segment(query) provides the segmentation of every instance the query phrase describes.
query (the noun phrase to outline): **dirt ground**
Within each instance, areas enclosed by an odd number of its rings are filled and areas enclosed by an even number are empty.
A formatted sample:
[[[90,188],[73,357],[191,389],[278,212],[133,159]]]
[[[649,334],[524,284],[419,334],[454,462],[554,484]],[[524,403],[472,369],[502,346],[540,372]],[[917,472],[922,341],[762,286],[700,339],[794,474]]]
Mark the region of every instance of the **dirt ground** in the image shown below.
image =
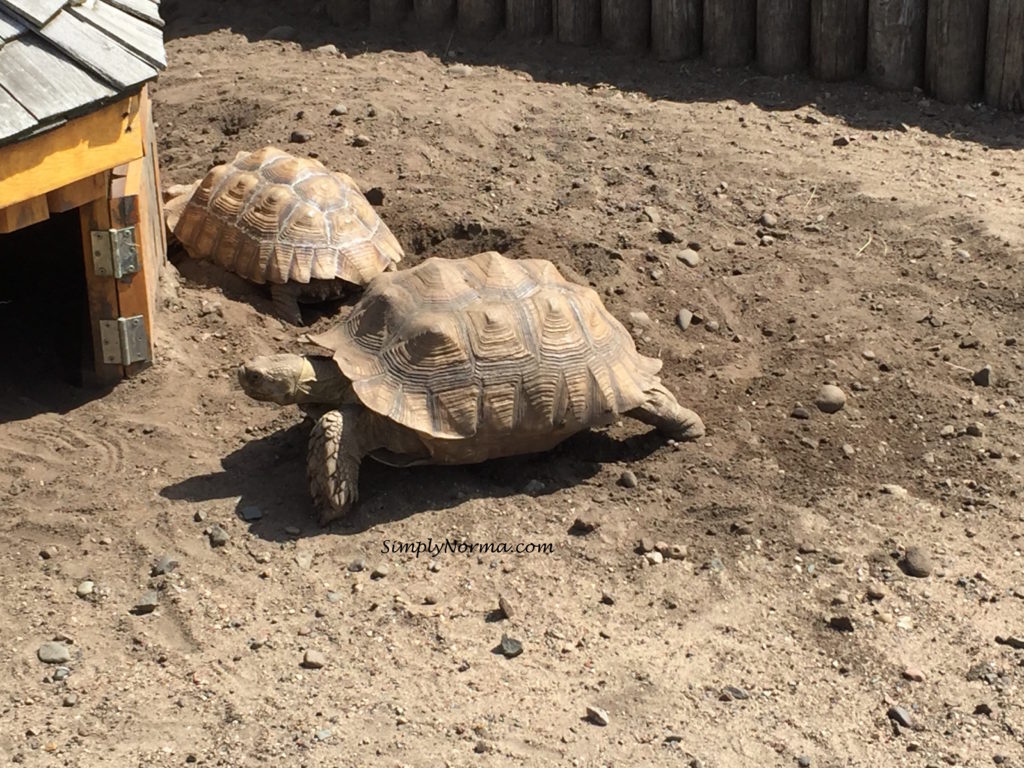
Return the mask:
[[[286,11],[287,3],[166,3],[168,67],[154,90],[164,185],[192,181],[236,152],[273,144],[313,156],[385,192],[380,212],[407,250],[407,262],[493,250],[547,259],[596,287],[645,352],[665,360],[664,380],[709,426],[704,441],[673,447],[635,421],[576,437],[550,454],[453,469],[364,467],[361,505],[349,520],[321,530],[314,522],[303,470],[306,432],[299,411],[246,400],[233,369],[256,354],[299,349],[302,332],[269,317],[266,296],[224,285],[184,264],[163,274],[155,366],[102,396],[67,385],[45,344],[6,366],[0,401],[0,763],[33,766],[639,766],[1024,766],[1024,559],[1021,441],[1024,430],[1024,128],[1021,117],[933,103],[918,94],[883,95],[863,85],[768,79],[746,69],[718,72],[699,62],[660,64],[538,42],[485,44],[328,22],[320,9]],[[550,554],[391,554],[391,542],[551,543]],[[831,416],[814,405],[822,384],[842,387],[847,405]],[[49,640],[69,651],[66,663],[42,663],[38,651]],[[642,537],[677,549],[661,562],[638,547]],[[524,646],[514,659],[495,652],[504,633]],[[315,328],[329,327],[336,306],[308,316]],[[158,592],[155,611],[132,613],[149,590]],[[691,242],[700,245],[695,267],[678,258]],[[599,526],[588,534],[572,528],[577,517]],[[211,546],[214,525],[227,533],[226,545]],[[608,713],[604,727],[588,716],[588,706]]]

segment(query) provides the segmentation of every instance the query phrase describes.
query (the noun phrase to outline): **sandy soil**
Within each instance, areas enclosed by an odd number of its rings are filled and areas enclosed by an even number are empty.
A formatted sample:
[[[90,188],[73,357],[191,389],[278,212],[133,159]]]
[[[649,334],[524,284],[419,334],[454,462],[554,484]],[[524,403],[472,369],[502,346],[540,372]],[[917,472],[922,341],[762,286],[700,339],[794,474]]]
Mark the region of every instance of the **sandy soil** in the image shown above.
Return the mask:
[[[454,469],[365,467],[360,508],[343,525],[316,527],[304,481],[305,426],[298,410],[250,402],[238,390],[232,370],[252,355],[298,349],[301,332],[267,316],[268,300],[184,265],[163,275],[156,365],[101,397],[66,385],[46,351],[0,373],[0,501],[0,762],[37,766],[433,766],[437,765],[1024,766],[1024,651],[996,639],[1024,638],[1022,460],[1024,305],[1024,135],[1021,118],[846,85],[768,79],[748,70],[717,72],[698,62],[663,65],[537,43],[476,45],[449,38],[332,27],[318,10],[287,13],[285,4],[197,3],[166,4],[169,67],[154,90],[165,184],[190,182],[237,151],[273,144],[312,155],[386,193],[380,212],[407,249],[409,262],[494,248],[515,256],[543,256],[597,287],[646,353],[664,358],[666,383],[708,423],[706,440],[674,448],[636,422],[576,437],[551,454]],[[390,542],[551,543],[551,554],[390,554]],[[822,384],[842,387],[847,405],[829,416],[813,403]],[[69,653],[65,664],[40,662],[40,645],[55,640]],[[678,548],[660,563],[642,553],[641,538]],[[495,653],[504,632],[524,645],[515,659]],[[923,550],[925,576],[908,576],[905,554]],[[158,592],[155,611],[132,613],[147,591]],[[308,318],[319,329],[344,308],[330,307]],[[679,260],[688,243],[700,244],[696,267]],[[295,27],[290,40],[264,39],[282,23]],[[588,719],[588,706],[607,712],[607,726]],[[226,532],[226,545],[210,546],[214,525]],[[590,533],[571,530],[577,517],[598,526]],[[695,315],[685,331],[676,322],[681,308]],[[987,387],[971,377],[991,365]]]

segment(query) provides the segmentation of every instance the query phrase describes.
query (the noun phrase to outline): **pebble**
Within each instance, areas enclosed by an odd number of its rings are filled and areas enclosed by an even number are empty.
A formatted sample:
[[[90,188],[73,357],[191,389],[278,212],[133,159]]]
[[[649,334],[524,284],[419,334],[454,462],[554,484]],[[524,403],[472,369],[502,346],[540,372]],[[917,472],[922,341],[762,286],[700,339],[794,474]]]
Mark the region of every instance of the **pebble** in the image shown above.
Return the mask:
[[[650,327],[652,323],[651,319],[647,313],[641,310],[634,310],[629,312],[628,316],[631,323],[636,326],[643,327]]]
[[[841,448],[842,452],[846,458],[853,458],[856,452],[854,447],[848,443],[844,443]]]
[[[610,722],[610,718],[608,712],[605,710],[597,707],[587,706],[586,709],[586,716],[589,721],[599,726],[607,726]]]
[[[506,619],[511,619],[515,612],[510,602],[503,596],[499,595],[498,602],[498,607],[500,611]]]
[[[41,550],[39,553],[40,558],[44,560],[48,560],[54,558],[58,553],[58,549],[55,545],[50,545]]]
[[[336,55],[340,52],[335,44],[325,44],[313,49],[313,52],[322,55]]]
[[[701,261],[700,255],[694,250],[690,248],[686,248],[679,252],[677,255],[678,260],[682,262],[687,266],[691,267],[695,267],[699,265]]]
[[[902,707],[896,706],[891,706],[887,712],[888,718],[900,725],[909,728],[914,728],[916,723],[908,710]]]
[[[537,479],[531,479],[524,487],[523,492],[528,495],[535,495],[541,493],[545,488],[545,484],[541,481]]]
[[[371,142],[369,137],[364,134],[357,134],[352,140],[352,146],[361,148],[369,146]]]
[[[638,545],[642,553],[646,553],[651,551],[655,549],[656,543],[652,538],[648,537],[643,537],[638,541]]]
[[[331,116],[339,116],[344,115],[348,113],[348,107],[342,103],[338,103],[331,108],[330,113]]]
[[[285,533],[291,536],[297,536],[301,534],[301,529],[295,526],[287,526],[283,529]]]
[[[902,677],[907,680],[917,682],[923,682],[924,678],[923,672],[918,667],[911,665],[907,665],[902,672]]]
[[[371,579],[382,579],[386,577],[390,574],[390,567],[386,564],[383,563],[378,565],[371,571]]]
[[[660,551],[654,550],[655,551],[646,552],[644,556],[651,565],[655,565],[660,564],[664,561],[664,557]]]
[[[291,132],[290,139],[289,139],[291,143],[305,143],[311,140],[314,136],[313,132],[303,129],[297,129]]]
[[[60,666],[55,669],[52,676],[53,680],[59,682],[65,680],[70,674],[70,669],[65,666]]]
[[[523,652],[523,647],[521,642],[508,636],[507,634],[503,634],[500,643],[500,650],[502,654],[508,658],[513,658],[519,655]]]
[[[295,554],[294,560],[298,567],[304,570],[308,570],[312,566],[314,555],[312,551],[301,551]]]
[[[77,596],[81,598],[85,598],[92,595],[95,589],[95,583],[90,580],[84,580],[77,585],[76,592]]]
[[[956,432],[956,428],[952,425],[947,424],[942,427],[939,433],[940,437],[947,438],[955,436]]]
[[[350,562],[348,566],[348,571],[353,573],[357,572],[361,572],[365,570],[366,566],[365,560],[362,558],[358,558]]]
[[[739,700],[745,700],[749,698],[749,693],[744,689],[732,685],[723,687],[721,694],[720,700],[724,701]]]
[[[253,505],[244,506],[240,511],[240,515],[243,520],[247,522],[253,522],[261,519],[264,513],[260,507]]]
[[[331,738],[332,734],[331,730],[326,728],[318,730],[315,734],[315,739],[318,741],[325,741]]]
[[[624,470],[621,474],[617,482],[618,485],[628,488],[636,488],[638,485],[638,480],[636,474],[631,470]]]
[[[791,418],[802,420],[806,420],[810,418],[810,412],[804,407],[800,405],[796,405],[792,410],[790,414]]]
[[[204,522],[207,517],[206,512],[201,510],[197,510],[192,517],[195,522]]]
[[[846,403],[846,396],[842,389],[837,386],[828,384],[821,387],[815,400],[815,405],[823,412],[829,414],[835,413],[842,409]]]
[[[70,650],[63,643],[52,641],[41,644],[37,652],[39,660],[48,664],[65,664],[71,660]]]
[[[883,484],[881,487],[881,492],[899,498],[904,498],[909,495],[907,489],[897,484]]]
[[[614,595],[606,591],[603,591],[601,596],[600,603],[607,605],[611,605],[615,604],[615,600]]]
[[[676,325],[682,330],[686,330],[691,324],[693,320],[693,313],[686,309],[680,309],[676,316]]]
[[[305,651],[301,665],[305,669],[320,669],[327,665],[327,661],[326,656],[322,653],[318,651],[310,649]]]
[[[810,768],[811,764],[811,758],[802,755],[798,757],[796,761],[799,768]]]
[[[78,703],[79,697],[77,693],[71,692],[63,697],[62,705],[65,707],[74,707]]]
[[[865,595],[869,601],[878,601],[884,599],[886,592],[880,585],[870,585],[866,588]]]
[[[973,374],[972,380],[975,385],[985,387],[992,386],[993,380],[993,372],[991,366],[986,365]]]
[[[864,350],[862,353],[862,357],[866,360],[870,361],[875,360],[876,356],[875,352],[871,350]]]
[[[716,320],[710,320],[705,323],[706,330],[713,333],[719,331],[720,327],[720,323]]]
[[[766,211],[762,213],[759,221],[764,226],[772,228],[776,227],[778,223],[777,217],[771,213]]]
[[[178,567],[179,563],[168,555],[165,554],[158,559],[151,568],[151,576],[156,576],[165,575],[171,572]]]
[[[933,570],[933,565],[930,557],[927,551],[920,546],[912,545],[906,549],[904,557],[900,564],[904,572],[911,577],[922,578],[929,576]]]
[[[137,615],[145,615],[153,612],[158,607],[159,601],[159,595],[157,591],[153,590],[149,590],[142,595],[133,607],[131,612]]]
[[[657,550],[662,554],[664,558],[669,559],[684,560],[688,555],[688,546],[676,544],[670,545],[661,544],[656,546]]]
[[[218,524],[214,524],[210,529],[208,534],[209,542],[211,547],[223,547],[229,542],[229,534]]]
[[[984,426],[979,422],[972,422],[966,426],[966,434],[975,437],[982,437],[984,434]]]

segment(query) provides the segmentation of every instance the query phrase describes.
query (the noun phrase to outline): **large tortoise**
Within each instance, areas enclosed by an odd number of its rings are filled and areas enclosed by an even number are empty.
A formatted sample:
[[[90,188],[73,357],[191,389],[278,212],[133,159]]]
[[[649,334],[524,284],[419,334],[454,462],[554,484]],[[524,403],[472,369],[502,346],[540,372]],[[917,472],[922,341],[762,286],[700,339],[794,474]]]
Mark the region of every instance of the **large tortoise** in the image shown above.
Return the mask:
[[[257,400],[299,405],[317,419],[308,446],[308,478],[321,525],[343,516],[357,499],[359,467],[365,455],[390,465],[474,463],[497,457],[545,451],[581,430],[610,424],[621,415],[633,417],[678,440],[693,440],[705,434],[699,415],[682,407],[657,377],[662,361],[639,354],[628,331],[606,310],[594,289],[567,282],[550,261],[535,259],[513,260],[492,251],[461,259],[429,258],[412,269],[376,276],[345,320],[312,341],[334,356],[281,354],[254,359],[238,368],[239,383],[246,393]]]
[[[239,152],[231,162],[213,167],[202,180],[181,189],[166,204],[167,228],[193,258],[211,260],[223,268],[257,284],[269,284],[276,313],[292,324],[303,325],[299,304],[325,301],[340,297],[354,286],[361,287],[379,273],[392,270],[404,255],[401,246],[350,177],[328,169],[316,159],[296,157],[272,146],[253,152]]]

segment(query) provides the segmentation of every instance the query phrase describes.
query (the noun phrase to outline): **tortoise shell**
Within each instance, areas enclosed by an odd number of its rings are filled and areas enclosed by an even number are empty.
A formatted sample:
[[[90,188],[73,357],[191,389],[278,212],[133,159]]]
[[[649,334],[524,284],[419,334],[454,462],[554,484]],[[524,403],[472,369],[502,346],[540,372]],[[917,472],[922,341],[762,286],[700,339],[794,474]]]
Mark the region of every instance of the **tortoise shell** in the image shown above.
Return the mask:
[[[257,284],[339,279],[361,286],[377,274],[391,269],[404,255],[399,243],[349,176],[328,170],[318,160],[296,157],[271,146],[256,151],[239,153],[232,162],[214,167],[198,184],[173,226],[174,234],[193,258],[207,258]]]
[[[594,290],[566,281],[551,262],[538,259],[513,260],[492,251],[461,259],[430,258],[410,269],[377,276],[343,322],[313,341],[333,351],[335,361],[352,384],[355,395],[366,407],[429,438],[452,439],[478,438],[477,443],[495,442],[495,455],[506,453],[509,440],[546,447],[571,433],[610,422],[648,399],[644,392],[661,368],[660,360],[639,355],[628,331],[609,313]]]

